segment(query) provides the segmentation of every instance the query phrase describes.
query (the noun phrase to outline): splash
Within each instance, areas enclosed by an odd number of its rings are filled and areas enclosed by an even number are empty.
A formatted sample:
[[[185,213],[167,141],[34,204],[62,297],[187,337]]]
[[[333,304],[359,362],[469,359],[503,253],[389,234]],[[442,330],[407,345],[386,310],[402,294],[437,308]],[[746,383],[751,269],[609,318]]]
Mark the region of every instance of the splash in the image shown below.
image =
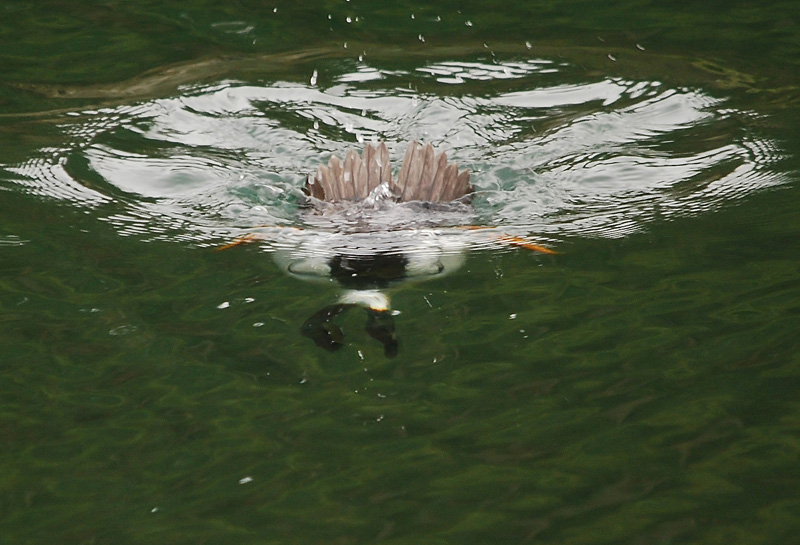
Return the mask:
[[[3,165],[21,191],[74,203],[114,226],[121,235],[215,246],[264,224],[279,229],[309,226],[297,209],[304,177],[333,154],[342,155],[357,142],[386,140],[393,158],[400,158],[409,139],[429,142],[472,172],[476,195],[468,218],[454,217],[451,221],[498,227],[507,235],[553,241],[572,236],[618,237],[642,230],[653,220],[703,213],[784,181],[775,166],[781,155],[775,144],[752,129],[760,114],[730,107],[724,97],[712,96],[698,88],[672,87],[658,81],[603,77],[578,82],[570,64],[544,59],[494,61],[425,63],[411,70],[387,70],[361,61],[323,82],[305,83],[275,81],[256,86],[231,79],[211,85],[184,86],[179,94],[131,104],[73,112],[59,122],[64,138],[60,145],[42,148],[22,163]],[[405,227],[418,225],[417,236],[427,228],[426,211],[400,210]],[[456,232],[466,246],[483,244],[475,232]],[[282,249],[291,236],[279,236],[264,246],[268,250]],[[310,225],[314,232],[336,233],[336,225]]]

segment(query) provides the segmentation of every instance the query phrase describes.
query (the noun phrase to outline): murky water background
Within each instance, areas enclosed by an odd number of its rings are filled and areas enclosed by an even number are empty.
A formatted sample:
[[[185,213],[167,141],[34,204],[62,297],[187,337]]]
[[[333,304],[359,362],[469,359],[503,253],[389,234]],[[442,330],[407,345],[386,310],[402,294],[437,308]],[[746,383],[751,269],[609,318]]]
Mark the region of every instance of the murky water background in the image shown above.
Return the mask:
[[[526,5],[472,11],[398,4],[218,8],[194,2],[177,11],[139,1],[127,7],[84,6],[71,12],[56,2],[47,9],[14,2],[3,8],[19,23],[2,37],[7,79],[0,84],[0,420],[0,527],[14,543],[488,543],[787,543],[796,534],[800,509],[797,424],[800,245],[798,235],[797,24],[777,2],[747,12],[735,2],[711,25],[704,7],[669,15],[652,6],[565,7],[564,14]],[[351,243],[329,226],[309,226],[298,209],[304,177],[331,156],[385,139],[397,170],[409,139],[430,142],[472,173],[473,208],[433,222],[429,211],[405,210],[381,221],[402,223],[402,230],[372,236],[366,246],[458,255],[458,267],[390,287],[400,353],[391,360],[364,331],[364,315],[350,312],[339,319],[346,345],[337,352],[323,351],[299,333],[304,320],[342,293],[335,282],[307,282],[282,270],[284,260]],[[503,243],[497,233],[521,237],[559,251],[549,256]],[[257,244],[214,251],[240,235],[264,234]],[[464,223],[493,229],[456,229]]]

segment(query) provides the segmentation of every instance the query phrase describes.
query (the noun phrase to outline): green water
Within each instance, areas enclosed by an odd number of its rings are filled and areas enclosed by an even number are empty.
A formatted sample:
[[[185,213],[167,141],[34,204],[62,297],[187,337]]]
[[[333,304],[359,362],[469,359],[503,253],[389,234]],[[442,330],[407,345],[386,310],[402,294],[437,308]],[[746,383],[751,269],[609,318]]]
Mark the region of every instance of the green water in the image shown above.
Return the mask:
[[[791,543],[800,529],[800,130],[800,17],[793,2],[596,2],[393,3],[352,1],[319,3],[4,2],[0,12],[0,445],[0,544],[239,543],[557,543],[562,544]],[[342,315],[345,347],[332,353],[299,334],[302,323],[341,292],[334,284],[305,282],[281,272],[264,244],[213,251],[255,224],[294,224],[297,187],[316,164],[373,136],[387,140],[396,158],[409,138],[431,140],[473,171],[478,220],[553,246],[558,255],[482,246],[466,251],[464,266],[445,277],[390,289],[400,350],[392,359],[364,331],[364,314]]]

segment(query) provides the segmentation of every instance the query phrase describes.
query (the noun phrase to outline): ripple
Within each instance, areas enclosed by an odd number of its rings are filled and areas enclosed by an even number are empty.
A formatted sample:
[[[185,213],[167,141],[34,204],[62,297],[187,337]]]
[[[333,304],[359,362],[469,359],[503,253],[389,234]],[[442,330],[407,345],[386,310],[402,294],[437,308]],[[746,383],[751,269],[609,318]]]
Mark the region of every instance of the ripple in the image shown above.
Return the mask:
[[[83,184],[69,175],[64,168],[67,158],[67,154],[73,151],[68,149],[42,149],[39,156],[30,159],[18,165],[11,165],[4,168],[14,176],[14,182],[27,192],[33,195],[71,201],[78,205],[90,207],[111,201],[110,197]]]
[[[429,64],[423,67],[417,68],[417,71],[433,76],[437,82],[451,84],[462,84],[469,80],[484,81],[522,78],[534,72],[543,73],[550,73],[558,71],[554,63],[548,60],[532,59],[525,62],[509,62],[493,64],[472,62],[460,62],[452,61]]]
[[[181,94],[113,107],[72,112],[59,122],[65,139],[58,147],[42,148],[22,163],[3,166],[20,190],[94,210],[98,218],[115,226],[121,235],[216,245],[257,225],[295,227],[304,224],[297,207],[304,176],[330,157],[369,140],[385,139],[397,168],[409,139],[432,142],[462,166],[472,169],[477,193],[469,220],[514,234],[556,240],[565,236],[620,237],[645,229],[652,220],[709,212],[725,203],[786,181],[776,166],[783,154],[774,142],[758,133],[757,112],[731,108],[726,99],[692,87],[668,87],[655,74],[648,81],[605,77],[576,79],[576,70],[565,62],[542,59],[472,62],[453,60],[426,63],[409,70],[391,70],[362,61],[348,65],[331,62],[323,68],[329,85],[279,81],[255,85],[234,80],[182,87]],[[483,247],[492,236],[459,230],[463,245]],[[223,32],[248,32],[248,28],[232,21],[218,27]],[[414,213],[405,219],[429,229],[424,213]],[[281,249],[283,242],[267,241],[266,249]],[[351,240],[335,242],[349,248]]]
[[[11,247],[22,246],[30,241],[22,238],[16,235],[10,234],[6,235],[0,235],[0,248],[5,247]]]

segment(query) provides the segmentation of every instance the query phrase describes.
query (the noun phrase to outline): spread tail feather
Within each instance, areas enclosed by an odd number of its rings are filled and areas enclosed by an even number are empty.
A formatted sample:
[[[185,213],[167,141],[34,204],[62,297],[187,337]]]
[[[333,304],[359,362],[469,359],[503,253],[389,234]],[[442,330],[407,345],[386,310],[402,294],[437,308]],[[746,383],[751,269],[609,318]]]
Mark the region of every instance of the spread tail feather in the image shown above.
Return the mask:
[[[326,202],[357,201],[364,199],[382,183],[388,183],[400,202],[418,201],[431,202],[448,202],[460,199],[474,191],[469,183],[470,174],[467,169],[459,173],[456,163],[448,163],[446,153],[436,155],[431,144],[422,145],[412,140],[407,151],[395,186],[393,181],[388,149],[382,141],[377,147],[367,143],[360,158],[354,150],[348,152],[343,163],[335,156],[331,158],[327,166],[321,164],[314,175],[309,177],[303,190],[307,195]]]
[[[421,145],[413,140],[407,150],[397,183],[402,192],[402,201],[448,202],[460,199],[471,193],[473,189],[469,183],[470,175],[469,169],[459,172],[457,164],[448,162],[445,151],[436,156],[432,144]]]

